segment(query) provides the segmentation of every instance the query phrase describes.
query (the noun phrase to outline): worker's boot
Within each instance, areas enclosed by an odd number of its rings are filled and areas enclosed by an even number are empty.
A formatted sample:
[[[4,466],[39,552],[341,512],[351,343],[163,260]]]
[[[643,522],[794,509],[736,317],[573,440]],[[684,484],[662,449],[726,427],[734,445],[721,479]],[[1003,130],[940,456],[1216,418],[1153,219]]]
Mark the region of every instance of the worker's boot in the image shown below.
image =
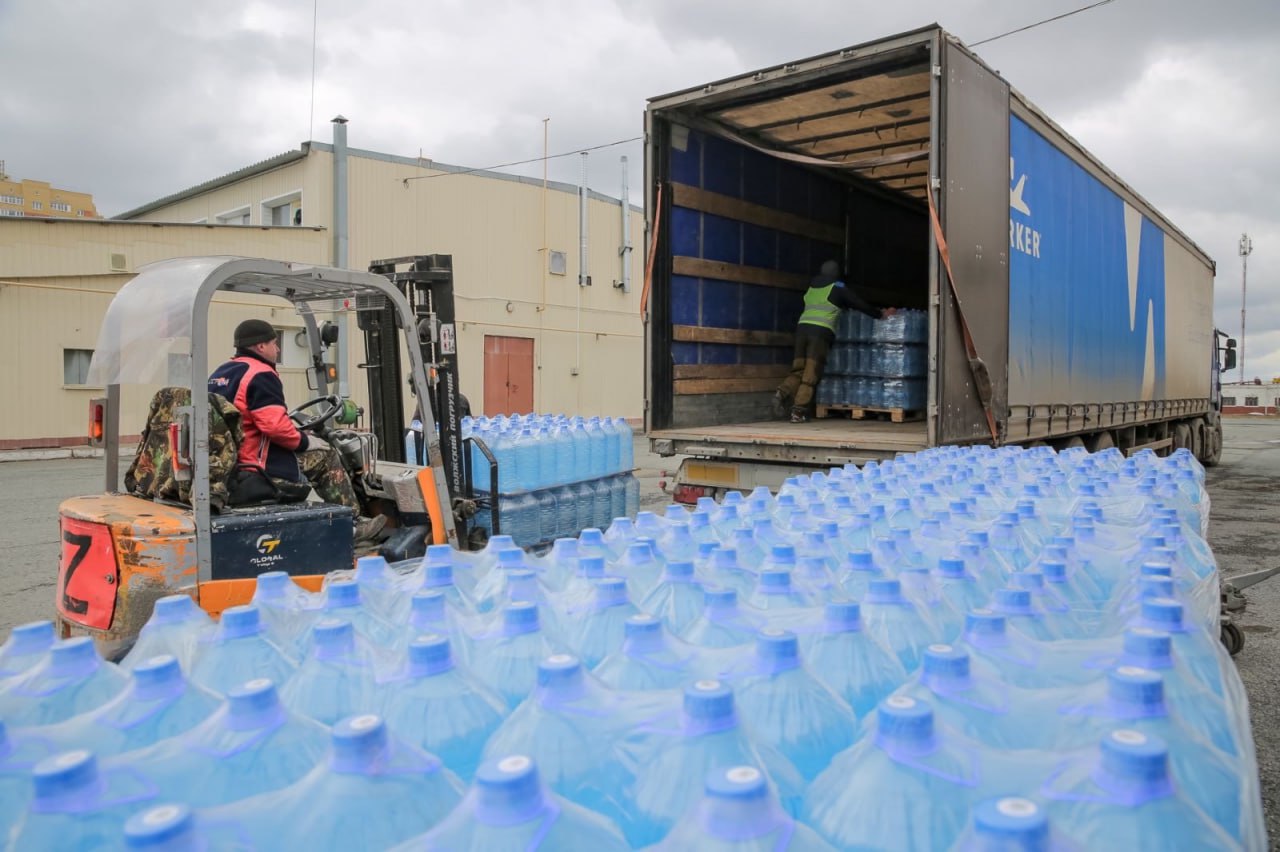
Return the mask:
[[[771,407],[774,418],[782,418],[786,416],[786,399],[780,390],[775,392],[771,402]]]
[[[387,519],[385,515],[378,514],[372,517],[357,517],[355,522],[354,541],[355,545],[378,543],[387,537],[384,531]]]
[[[797,406],[791,409],[790,418],[790,423],[804,423],[809,421],[810,419],[806,409]]]

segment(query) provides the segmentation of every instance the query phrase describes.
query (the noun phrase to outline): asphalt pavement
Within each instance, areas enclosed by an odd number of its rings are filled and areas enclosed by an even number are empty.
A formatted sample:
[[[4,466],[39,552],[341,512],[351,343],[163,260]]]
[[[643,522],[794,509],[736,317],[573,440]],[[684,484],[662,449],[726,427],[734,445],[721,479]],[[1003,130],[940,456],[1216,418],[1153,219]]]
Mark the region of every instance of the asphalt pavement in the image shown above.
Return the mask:
[[[14,625],[51,616],[59,550],[58,505],[65,497],[102,491],[102,460],[67,458],[48,460],[0,462],[0,618],[0,640]],[[1280,419],[1243,417],[1227,419],[1223,463],[1207,472],[1207,485],[1212,507],[1209,540],[1225,579],[1280,565]],[[1269,836],[1280,839],[1280,576],[1246,590],[1247,608],[1234,616],[1245,635],[1246,645],[1235,661],[1249,695]],[[648,453],[645,439],[636,438],[636,462],[642,486],[641,508],[659,511],[669,500],[659,485],[670,482],[679,459],[664,459]]]

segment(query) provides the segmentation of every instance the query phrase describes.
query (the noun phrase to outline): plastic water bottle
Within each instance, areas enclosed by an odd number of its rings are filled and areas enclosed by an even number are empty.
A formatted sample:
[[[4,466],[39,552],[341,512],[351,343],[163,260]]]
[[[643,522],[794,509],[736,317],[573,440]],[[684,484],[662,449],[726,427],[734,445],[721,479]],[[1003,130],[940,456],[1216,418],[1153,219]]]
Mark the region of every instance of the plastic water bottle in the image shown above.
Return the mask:
[[[973,808],[971,824],[953,847],[958,852],[994,852],[998,850],[1050,850],[1054,852],[1075,849],[1074,845],[1053,828],[1043,807],[1031,799],[1015,796],[986,799]]]
[[[258,575],[254,594],[250,603],[258,609],[261,622],[268,638],[291,656],[296,656],[305,647],[306,635],[320,615],[321,600],[319,596],[298,586],[286,572],[276,571]],[[190,670],[190,658],[185,670]]]
[[[625,472],[630,472],[634,467],[634,431],[628,422],[623,417],[615,418],[615,425],[619,433],[620,461],[620,469]]]
[[[738,601],[738,593],[734,588],[714,587],[704,587],[704,606],[698,617],[689,624],[682,636],[689,643],[706,648],[730,648],[749,644],[755,641],[756,634],[765,624],[765,613],[742,607]]]
[[[40,735],[55,744],[59,750],[88,749],[101,758],[148,746],[160,740],[180,734],[194,727],[212,714],[221,703],[220,697],[186,681],[175,657],[171,655],[159,655],[137,666],[132,672],[130,687],[102,706],[61,723],[40,728]]]
[[[84,636],[54,642],[47,656],[23,674],[8,681],[0,694],[0,717],[10,726],[31,726],[57,723],[97,708],[125,690],[129,682],[128,676],[115,665],[103,660],[98,654],[92,639]]]
[[[54,645],[54,629],[51,621],[45,620],[27,623],[13,628],[9,638],[0,647],[0,685],[6,680],[25,673],[47,656],[49,649]]]
[[[257,606],[246,605],[228,608],[224,611],[216,630],[201,643],[192,666],[191,677],[193,682],[216,693],[224,694],[231,688],[255,677],[266,677],[277,683],[286,683],[293,675],[297,668],[295,661],[265,635]]]
[[[668,562],[658,583],[641,602],[640,608],[662,620],[671,633],[680,636],[703,611],[704,595],[701,585],[695,580],[693,563],[689,561]]]
[[[748,597],[753,593],[756,583],[756,575],[742,564],[737,548],[722,546],[712,552],[705,571],[706,580],[705,585],[736,590],[740,597]]]
[[[204,634],[213,629],[213,621],[195,602],[191,596],[184,594],[164,596],[155,601],[151,615],[141,629],[136,642],[120,663],[121,667],[127,670],[157,655],[170,654],[176,657],[184,671],[189,671],[198,645]]]
[[[374,607],[366,605],[364,592],[360,585],[353,580],[334,580],[326,585],[322,607],[325,617],[349,621],[357,633],[374,645],[388,646],[394,643],[396,632],[392,624],[377,614]]]
[[[162,850],[176,850],[198,849],[213,852],[243,848],[244,837],[237,823],[212,821],[198,815],[186,804],[165,803],[156,805],[133,815],[125,823],[123,832],[124,846],[129,849]]]
[[[907,675],[898,657],[862,631],[860,605],[854,602],[835,601],[826,603],[821,629],[800,634],[801,649],[810,671],[845,701],[860,720],[871,714],[879,702],[906,680]]]
[[[485,743],[501,724],[506,712],[504,701],[477,679],[455,666],[449,638],[428,633],[410,643],[405,664],[386,687],[380,712],[390,728],[406,741],[440,757],[448,768],[468,783],[474,777]]]
[[[313,631],[313,643],[311,653],[281,691],[281,700],[290,710],[330,726],[350,715],[378,706],[372,651],[356,633],[351,623],[340,619],[326,618],[317,623]]]
[[[291,786],[208,811],[208,818],[233,821],[241,825],[254,843],[266,849],[279,843],[282,826],[288,826],[289,845],[310,850],[384,849],[425,832],[445,817],[461,799],[462,786],[438,759],[392,736],[381,718],[371,713],[341,719],[333,728],[329,754],[321,766]]]
[[[405,850],[464,849],[515,852],[564,850],[568,852],[624,852],[629,848],[617,827],[604,817],[558,796],[546,788],[532,759],[524,755],[507,755],[484,762],[477,773],[475,783],[459,805],[431,831],[399,847]]]
[[[1040,792],[1047,799],[1050,818],[1084,848],[1163,849],[1231,849],[1240,847],[1183,794],[1169,774],[1169,747],[1162,738],[1125,728],[1110,732],[1096,749],[1082,757],[1071,759],[1046,781]]]
[[[526,601],[511,603],[502,609],[499,622],[485,634],[476,639],[472,673],[501,697],[509,708],[513,709],[530,694],[535,684],[538,663],[558,650],[548,639],[541,629],[538,605]]]
[[[612,476],[622,471],[621,435],[613,418],[605,417],[600,420],[601,429],[605,437],[604,461],[601,476]]]
[[[388,623],[393,624],[403,621],[407,612],[408,603],[403,592],[404,585],[399,576],[390,567],[384,557],[376,555],[358,557],[353,580],[359,588],[361,603],[370,611]]]
[[[877,711],[874,728],[865,739],[835,757],[830,766],[810,785],[805,798],[805,821],[837,848],[889,848],[922,852],[949,848],[964,828],[982,772],[978,754],[936,727],[932,707],[908,697],[895,695],[882,701]]]
[[[627,754],[636,779],[631,805],[621,827],[632,847],[644,846],[662,839],[701,794],[708,771],[745,765],[761,768],[785,811],[794,818],[799,814],[805,782],[796,768],[776,750],[755,744],[739,723],[732,689],[716,680],[700,680],[685,688],[680,712],[667,719],[654,721],[628,738]]]
[[[31,771],[34,766],[57,751],[54,745],[45,738],[22,732],[9,732],[4,723],[0,720],[0,825],[11,827],[17,824],[26,809],[31,797]]]
[[[588,437],[588,461],[585,473],[587,479],[596,479],[608,474],[607,465],[608,439],[602,427],[600,417],[593,417],[587,421],[585,429]]]
[[[789,852],[828,852],[832,848],[807,826],[796,822],[781,808],[762,771],[754,766],[716,767],[707,773],[703,796],[653,849],[674,852],[694,849],[709,852],[773,852],[780,849]]]
[[[792,570],[762,570],[758,577],[758,581],[751,596],[747,601],[749,605],[765,611],[773,611],[811,608],[817,605],[817,601],[810,593],[794,584]]]
[[[108,768],[120,765],[137,772],[169,796],[177,797],[195,807],[213,807],[291,785],[313,770],[328,750],[328,729],[315,721],[289,712],[280,702],[275,684],[259,677],[229,691],[225,704],[204,722],[184,734],[107,761]]]
[[[126,819],[155,801],[159,791],[151,782],[121,768],[109,769],[101,768],[96,757],[88,750],[72,750],[47,758],[36,764],[31,773],[34,795],[22,823],[10,828],[9,841],[11,849],[92,849],[117,847],[120,842]]]
[[[871,580],[861,608],[861,613],[864,630],[896,655],[908,673],[915,671],[920,665],[925,647],[940,639],[938,628],[917,610],[917,606],[903,595],[900,582],[895,579]]]
[[[636,540],[627,545],[625,552],[614,566],[615,571],[626,580],[629,595],[633,600],[642,601],[645,597],[658,583],[663,573],[663,565],[657,558],[649,541]]]
[[[625,637],[621,648],[607,656],[593,671],[603,683],[617,690],[632,691],[674,689],[687,682],[689,678],[708,673],[707,669],[716,668],[710,656],[701,649],[672,636],[664,627],[662,621],[651,615],[642,613],[628,618],[625,623]]]
[[[405,432],[404,444],[405,459],[407,463],[421,466],[423,461],[420,449],[423,445],[423,425],[420,419],[415,417],[411,422],[409,429]]]
[[[570,645],[575,648],[579,657],[588,668],[594,668],[607,657],[622,647],[625,637],[625,625],[628,619],[639,612],[628,596],[625,581],[620,578],[602,577],[592,582],[592,593],[566,609]]]

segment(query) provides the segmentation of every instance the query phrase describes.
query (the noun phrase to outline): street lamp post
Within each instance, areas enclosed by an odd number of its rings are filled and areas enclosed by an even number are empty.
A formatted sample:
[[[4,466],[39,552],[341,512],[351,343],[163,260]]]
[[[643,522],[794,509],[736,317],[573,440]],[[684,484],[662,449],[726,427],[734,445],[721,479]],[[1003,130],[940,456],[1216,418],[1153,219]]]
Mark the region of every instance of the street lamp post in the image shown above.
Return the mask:
[[[1243,385],[1245,381],[1245,367],[1244,358],[1246,315],[1247,276],[1247,260],[1253,249],[1252,242],[1246,233],[1240,237],[1238,252],[1242,259],[1242,290],[1241,331],[1238,352],[1240,371],[1240,380]]]

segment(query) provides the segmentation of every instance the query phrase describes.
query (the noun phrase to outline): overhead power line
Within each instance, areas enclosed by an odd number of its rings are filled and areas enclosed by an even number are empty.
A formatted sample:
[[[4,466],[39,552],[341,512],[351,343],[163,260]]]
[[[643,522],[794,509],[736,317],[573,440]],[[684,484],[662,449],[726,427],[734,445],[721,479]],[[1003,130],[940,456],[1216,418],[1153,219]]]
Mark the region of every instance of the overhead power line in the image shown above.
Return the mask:
[[[404,179],[405,186],[410,181],[474,173],[484,171],[488,171],[515,166],[542,162],[629,143],[643,140],[643,135],[629,138],[542,157],[538,157],[488,166],[438,173],[439,174],[412,176]]]
[[[1114,2],[1114,0],[1098,0],[1100,1],[1076,9],[1071,11],[1048,18],[981,40],[969,43],[969,47],[976,47],[1015,34],[1022,32],[1084,12]]]

